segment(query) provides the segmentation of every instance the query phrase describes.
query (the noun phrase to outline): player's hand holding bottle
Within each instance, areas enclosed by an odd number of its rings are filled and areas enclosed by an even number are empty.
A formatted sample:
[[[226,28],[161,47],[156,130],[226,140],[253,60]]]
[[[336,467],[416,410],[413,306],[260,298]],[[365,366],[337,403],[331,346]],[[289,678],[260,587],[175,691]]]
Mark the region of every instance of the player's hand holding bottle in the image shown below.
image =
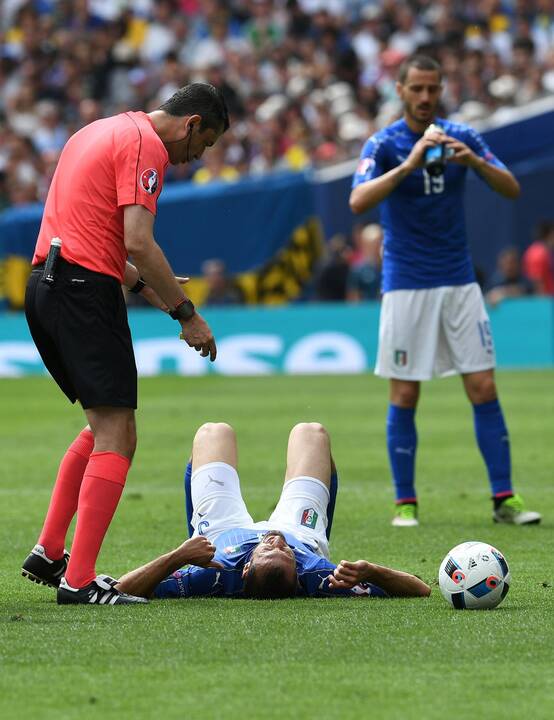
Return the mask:
[[[482,158],[478,157],[465,143],[458,139],[447,136],[446,137],[448,152],[448,160],[477,169],[483,165],[486,161]]]
[[[403,165],[411,172],[419,168],[425,167],[425,155],[428,149],[444,143],[446,138],[443,132],[436,131],[432,131],[427,133],[425,133],[414,145],[409,155],[404,162]]]

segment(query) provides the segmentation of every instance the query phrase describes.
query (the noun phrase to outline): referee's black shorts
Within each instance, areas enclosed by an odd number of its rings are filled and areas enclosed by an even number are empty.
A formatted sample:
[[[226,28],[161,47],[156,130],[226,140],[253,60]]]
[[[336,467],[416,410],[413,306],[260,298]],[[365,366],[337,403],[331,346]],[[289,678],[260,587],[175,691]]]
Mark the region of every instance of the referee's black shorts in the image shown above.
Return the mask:
[[[67,262],[61,258],[57,260],[55,281],[53,285],[42,283],[42,265],[33,269],[27,285],[25,300],[25,313],[34,342],[49,372],[72,403],[79,400],[84,410],[101,406],[133,408],[137,407],[137,372],[125,303],[120,283],[114,278]]]

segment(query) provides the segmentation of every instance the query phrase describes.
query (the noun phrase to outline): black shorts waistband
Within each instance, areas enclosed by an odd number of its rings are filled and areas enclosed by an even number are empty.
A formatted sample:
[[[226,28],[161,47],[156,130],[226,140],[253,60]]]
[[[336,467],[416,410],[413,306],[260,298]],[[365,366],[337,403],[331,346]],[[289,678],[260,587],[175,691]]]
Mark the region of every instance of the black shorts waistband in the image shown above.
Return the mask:
[[[71,263],[59,256],[56,262],[55,276],[62,278],[73,277],[83,279],[94,279],[108,281],[115,283],[120,284],[116,278],[110,275],[91,270],[75,263]],[[44,268],[45,262],[32,266],[32,273],[42,273]]]

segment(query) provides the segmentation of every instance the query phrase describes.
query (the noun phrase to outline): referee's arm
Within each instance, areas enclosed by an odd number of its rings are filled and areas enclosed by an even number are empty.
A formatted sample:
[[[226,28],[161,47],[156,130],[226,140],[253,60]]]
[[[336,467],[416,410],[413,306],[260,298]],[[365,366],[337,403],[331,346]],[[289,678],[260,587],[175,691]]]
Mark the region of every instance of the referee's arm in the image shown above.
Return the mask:
[[[144,207],[140,205],[129,205],[124,208],[124,241],[127,252],[131,255],[140,275],[165,303],[170,309],[174,308],[186,298],[163,252],[155,240],[153,235],[154,215]]]

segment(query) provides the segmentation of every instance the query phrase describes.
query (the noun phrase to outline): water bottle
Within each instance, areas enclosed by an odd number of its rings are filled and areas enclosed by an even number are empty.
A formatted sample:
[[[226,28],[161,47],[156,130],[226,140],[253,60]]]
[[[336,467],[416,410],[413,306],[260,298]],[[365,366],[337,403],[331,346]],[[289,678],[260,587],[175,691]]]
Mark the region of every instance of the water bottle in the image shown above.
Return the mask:
[[[437,145],[429,147],[425,152],[424,159],[424,165],[425,169],[430,176],[435,177],[439,176],[443,174],[446,166],[447,155],[445,142]],[[444,130],[439,125],[431,124],[426,128],[424,135],[435,133],[444,134]]]
[[[57,261],[61,251],[62,240],[58,237],[54,237],[51,241],[50,248],[45,262],[41,280],[48,285],[53,285],[55,278],[55,272]]]

